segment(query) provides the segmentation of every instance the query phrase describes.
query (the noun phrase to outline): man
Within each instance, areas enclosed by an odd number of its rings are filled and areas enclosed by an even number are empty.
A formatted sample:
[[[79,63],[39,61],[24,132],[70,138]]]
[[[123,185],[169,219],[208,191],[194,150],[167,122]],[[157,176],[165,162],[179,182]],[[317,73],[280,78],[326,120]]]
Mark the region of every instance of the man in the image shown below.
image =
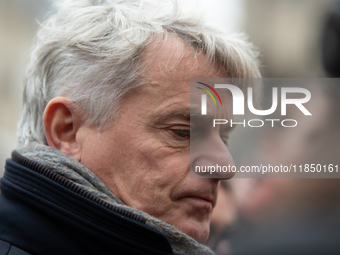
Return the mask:
[[[176,9],[162,13],[153,6],[135,1],[106,1],[74,0],[61,2],[57,12],[40,29],[27,71],[24,96],[24,104],[18,132],[19,146],[7,162],[5,175],[1,182],[0,215],[0,250],[16,254],[67,254],[211,254],[210,250],[201,244],[208,238],[210,215],[215,204],[219,179],[190,178],[190,90],[189,85],[191,77],[260,77],[255,53],[247,42],[235,35],[226,35],[202,24],[196,19],[182,17]],[[230,154],[220,138],[215,148],[203,156],[221,165],[233,163]]]

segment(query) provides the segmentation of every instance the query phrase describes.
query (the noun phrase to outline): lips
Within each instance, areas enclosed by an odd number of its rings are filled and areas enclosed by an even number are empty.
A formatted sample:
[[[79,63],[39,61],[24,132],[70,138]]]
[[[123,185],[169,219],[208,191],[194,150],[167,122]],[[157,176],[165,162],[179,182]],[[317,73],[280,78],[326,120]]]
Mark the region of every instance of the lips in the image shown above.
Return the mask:
[[[177,199],[189,198],[190,199],[195,199],[199,201],[210,203],[212,206],[213,209],[216,204],[217,196],[217,189],[209,189],[205,190],[199,189],[201,190],[186,190],[178,194]]]
[[[212,208],[214,208],[216,204],[219,180],[214,179],[200,178],[189,178],[179,186],[174,189],[171,196],[172,201],[180,200],[185,198],[189,199],[193,199],[199,201],[203,204],[203,202],[211,204]]]
[[[211,205],[211,209],[213,209],[216,203],[216,200],[214,199],[209,198],[209,199],[198,197],[190,196],[186,196],[188,197],[183,197],[185,198],[192,199],[197,201],[201,203],[209,204]]]
[[[188,196],[186,197],[200,200],[210,203],[211,203],[212,207],[214,207],[216,203],[216,199],[214,197],[210,197],[194,196]]]

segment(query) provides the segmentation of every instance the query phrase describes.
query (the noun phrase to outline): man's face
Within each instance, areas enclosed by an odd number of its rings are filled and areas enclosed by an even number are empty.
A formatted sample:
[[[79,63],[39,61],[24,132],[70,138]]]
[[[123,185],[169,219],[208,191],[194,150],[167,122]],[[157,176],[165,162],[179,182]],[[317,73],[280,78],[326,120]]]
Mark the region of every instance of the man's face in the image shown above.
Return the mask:
[[[94,172],[108,187],[115,195],[128,205],[143,211],[174,226],[198,241],[203,242],[208,238],[209,232],[210,215],[216,202],[219,179],[190,178],[190,78],[207,76],[207,70],[204,66],[204,60],[203,55],[195,59],[191,49],[179,40],[171,38],[153,54],[146,54],[146,63],[149,67],[147,73],[148,83],[136,89],[123,98],[119,115],[112,127],[102,131],[90,128],[84,127],[79,139],[83,139],[83,145],[81,163]],[[229,152],[224,147],[225,155],[218,163],[226,165],[233,164]],[[178,52],[186,52],[183,59]],[[205,157],[210,153],[205,151]]]

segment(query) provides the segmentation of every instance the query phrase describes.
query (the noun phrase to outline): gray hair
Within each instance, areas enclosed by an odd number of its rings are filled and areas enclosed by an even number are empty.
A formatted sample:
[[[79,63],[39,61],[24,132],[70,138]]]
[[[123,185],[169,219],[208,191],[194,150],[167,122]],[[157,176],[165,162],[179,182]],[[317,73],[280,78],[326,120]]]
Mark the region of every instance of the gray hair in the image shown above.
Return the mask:
[[[161,8],[165,11],[160,11],[155,4],[148,4],[143,1],[123,0],[64,0],[59,4],[57,12],[41,25],[26,73],[23,108],[18,128],[18,145],[25,145],[33,141],[47,144],[43,123],[43,114],[46,106],[51,99],[58,96],[64,96],[74,103],[81,111],[81,117],[89,126],[97,126],[102,128],[116,116],[122,96],[131,90],[143,84],[143,76],[145,69],[143,65],[143,54],[159,37],[166,41],[166,36],[170,35],[179,38],[189,45],[197,52],[204,55],[210,64],[217,64],[229,77],[238,78],[252,78],[261,77],[257,58],[258,54],[242,35],[222,32],[205,25],[196,17],[189,17],[181,13],[176,3],[172,2],[172,8]]]

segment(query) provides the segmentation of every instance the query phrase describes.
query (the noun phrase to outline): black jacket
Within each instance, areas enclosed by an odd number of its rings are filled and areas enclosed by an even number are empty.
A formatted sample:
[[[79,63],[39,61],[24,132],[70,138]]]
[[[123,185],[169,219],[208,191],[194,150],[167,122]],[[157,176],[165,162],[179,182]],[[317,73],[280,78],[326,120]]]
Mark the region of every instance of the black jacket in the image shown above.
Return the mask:
[[[13,255],[18,254],[59,254],[111,254],[173,254],[171,246],[165,235],[145,225],[145,218],[120,209],[95,197],[83,189],[75,185],[60,175],[14,152],[11,159],[7,159],[5,175],[1,180],[0,211],[0,255],[5,254]]]

